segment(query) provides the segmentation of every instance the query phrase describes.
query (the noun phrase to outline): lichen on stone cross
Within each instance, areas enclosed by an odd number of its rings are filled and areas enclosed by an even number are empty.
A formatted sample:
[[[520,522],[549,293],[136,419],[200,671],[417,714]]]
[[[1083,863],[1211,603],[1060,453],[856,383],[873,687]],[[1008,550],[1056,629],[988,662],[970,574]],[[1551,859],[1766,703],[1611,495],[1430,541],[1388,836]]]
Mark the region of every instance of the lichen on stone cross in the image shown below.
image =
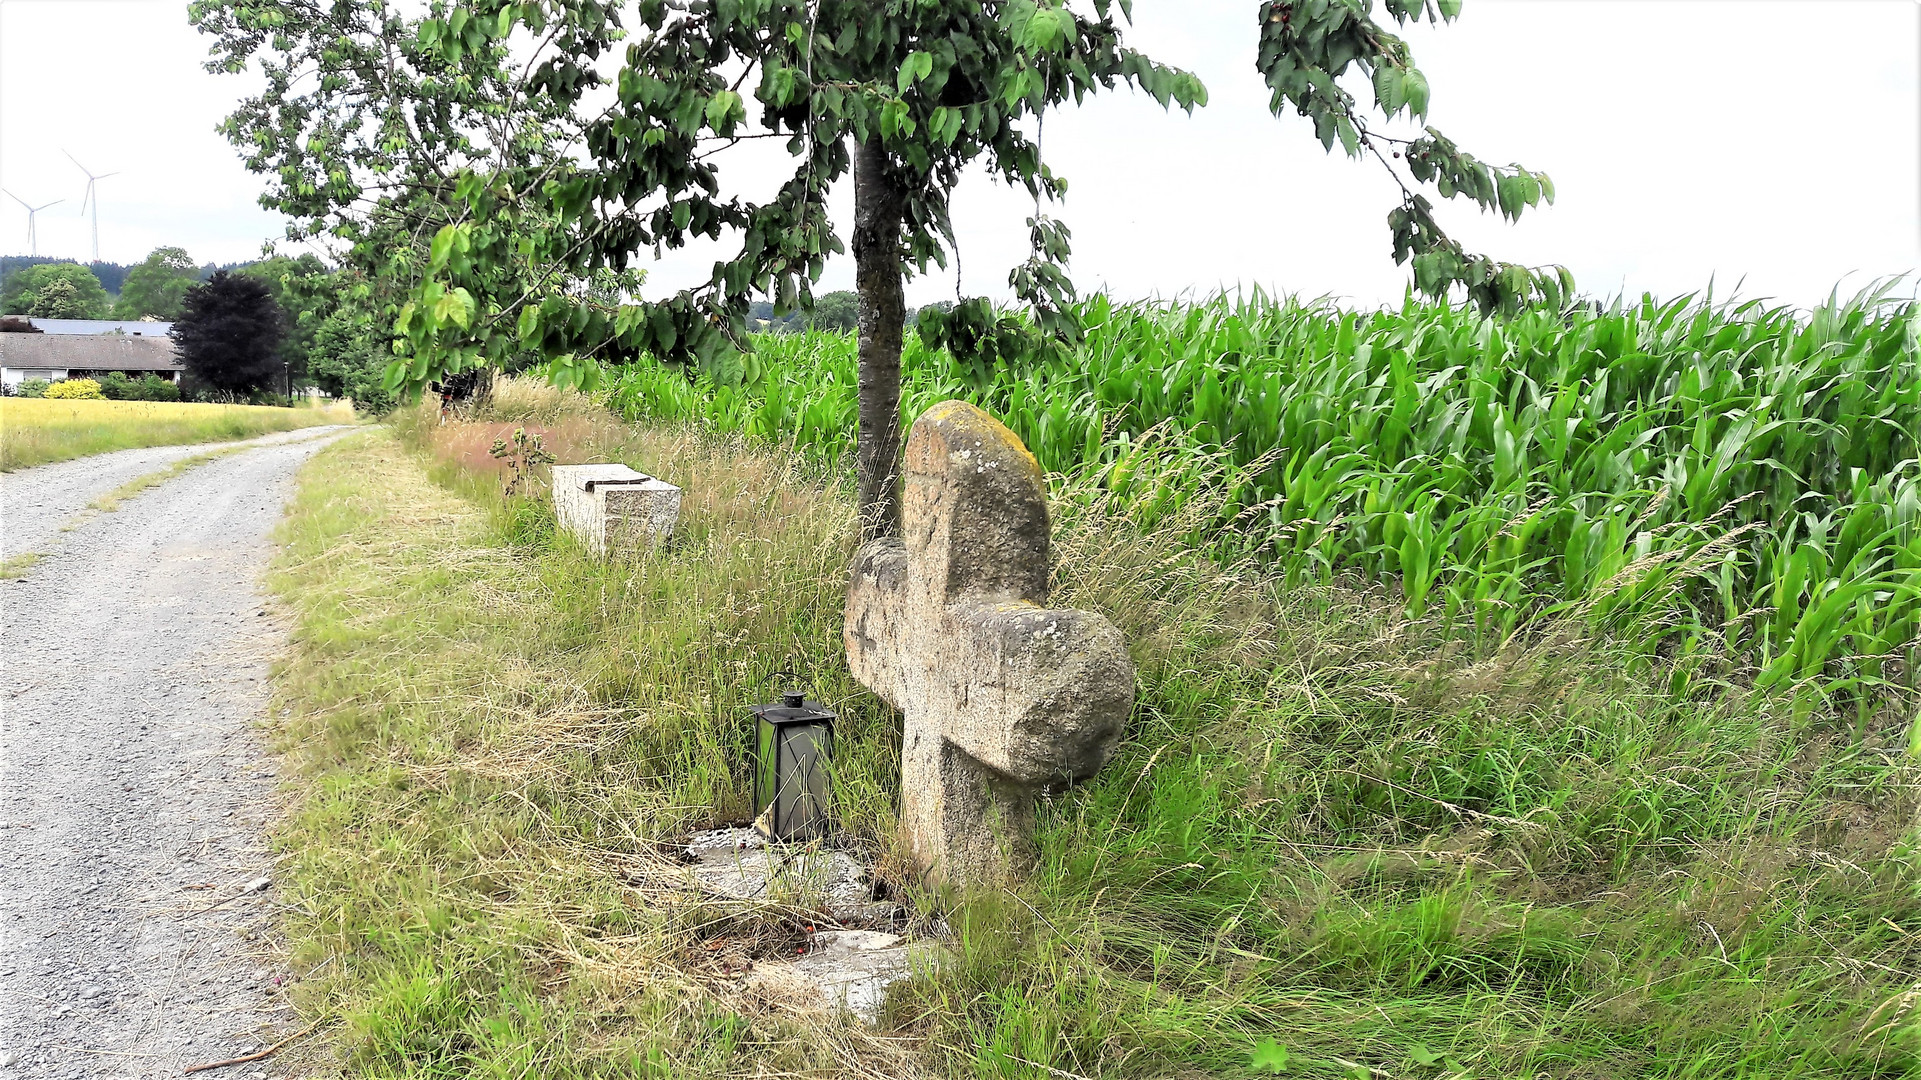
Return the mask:
[[[1103,764],[1119,740],[1135,694],[1134,672],[1122,635],[1105,617],[1085,611],[1047,609],[1050,527],[1041,472],[1034,457],[1010,430],[973,405],[952,400],[931,407],[912,427],[904,459],[903,540],[882,539],[866,543],[855,556],[847,602],[844,640],[853,675],[905,714],[902,760],[901,830],[910,855],[933,880],[984,884],[1017,877],[1032,865],[1036,795],[1050,786],[1088,778]]]

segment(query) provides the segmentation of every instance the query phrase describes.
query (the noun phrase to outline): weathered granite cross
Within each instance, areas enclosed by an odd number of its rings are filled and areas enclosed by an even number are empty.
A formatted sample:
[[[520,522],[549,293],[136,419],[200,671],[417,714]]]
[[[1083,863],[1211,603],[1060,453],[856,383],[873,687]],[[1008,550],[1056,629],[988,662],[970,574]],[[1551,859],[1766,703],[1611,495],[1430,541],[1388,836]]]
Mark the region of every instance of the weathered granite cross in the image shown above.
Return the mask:
[[[905,451],[904,540],[872,540],[857,552],[850,581],[844,638],[852,673],[905,714],[901,822],[904,839],[920,870],[939,880],[970,883],[1004,880],[1024,871],[1032,861],[1035,796],[1047,786],[1087,778],[1104,763],[1119,739],[1134,696],[1134,671],[1120,631],[1098,613],[1047,609],[1050,529],[1039,464],[1011,431],[972,404],[950,400],[930,408],[914,425]]]

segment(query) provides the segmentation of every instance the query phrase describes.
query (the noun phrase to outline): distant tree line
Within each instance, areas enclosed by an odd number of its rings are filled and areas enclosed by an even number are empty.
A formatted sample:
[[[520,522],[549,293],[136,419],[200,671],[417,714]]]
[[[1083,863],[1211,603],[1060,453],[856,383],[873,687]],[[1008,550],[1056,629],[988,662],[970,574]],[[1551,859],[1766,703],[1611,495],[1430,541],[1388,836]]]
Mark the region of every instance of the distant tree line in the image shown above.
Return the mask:
[[[85,265],[110,294],[118,294],[125,276],[130,266],[111,262],[95,261]],[[18,271],[39,265],[69,263],[73,260],[36,256],[0,256],[0,283],[4,281]]]
[[[113,301],[98,278],[86,267],[76,263],[49,262],[30,266],[10,274],[0,282],[0,315],[22,315],[40,318],[86,319],[107,317]]]
[[[393,354],[383,310],[391,310],[395,301],[353,269],[335,269],[314,255],[284,256],[222,266],[196,263],[182,247],[157,247],[144,261],[130,265],[22,257],[0,257],[0,314],[37,318],[171,321],[186,373],[187,395],[220,400],[266,400],[311,386],[337,397],[350,397],[364,410],[383,413],[395,404],[395,394],[384,386],[385,369]],[[817,296],[812,307],[776,317],[771,302],[754,303],[750,314],[762,332],[856,331],[858,319],[857,295],[850,290]],[[608,292],[621,293],[625,283],[609,282]],[[140,396],[130,385],[123,396]],[[943,301],[928,307],[952,308]]]
[[[364,410],[380,412],[392,407],[394,396],[381,385],[392,346],[376,329],[383,321],[370,317],[388,301],[355,272],[335,269],[311,253],[222,266],[196,263],[183,248],[161,246],[138,264],[80,263],[46,258],[0,257],[0,314],[55,319],[161,320],[173,322],[190,396],[228,400],[268,400],[311,385],[337,397],[350,397]]]

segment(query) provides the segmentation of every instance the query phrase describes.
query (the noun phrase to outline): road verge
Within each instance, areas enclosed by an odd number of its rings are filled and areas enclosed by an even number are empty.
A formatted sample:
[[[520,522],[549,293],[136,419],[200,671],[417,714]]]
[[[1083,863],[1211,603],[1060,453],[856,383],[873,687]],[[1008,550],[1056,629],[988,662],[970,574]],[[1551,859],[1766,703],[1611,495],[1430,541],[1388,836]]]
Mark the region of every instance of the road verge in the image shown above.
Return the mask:
[[[586,408],[529,420],[506,410],[474,424],[411,419],[331,449],[307,471],[273,584],[299,618],[277,690],[292,712],[280,735],[302,792],[278,839],[295,901],[287,916],[309,1020],[336,1022],[349,1072],[586,1076],[1247,1075],[1249,1064],[1288,1061],[1305,1075],[1399,1075],[1820,1076],[1921,1066],[1911,1034],[1921,960],[1921,860],[1913,857],[1914,770],[1888,738],[1854,739],[1832,721],[1563,637],[1484,656],[1448,650],[1367,590],[1291,589],[1251,565],[1213,566],[1187,552],[1175,521],[1147,531],[1097,488],[1056,488],[1058,602],[1106,612],[1130,639],[1141,699],[1115,763],[1042,807],[1040,870],[1018,893],[930,894],[899,873],[892,846],[899,720],[848,679],[838,644],[852,513],[846,487],[776,446],[622,425]],[[653,886],[647,869],[695,828],[741,821],[749,811],[740,722],[770,670],[799,665],[840,715],[842,828],[900,900],[953,944],[954,964],[895,987],[875,1032],[755,989],[742,973],[806,943],[810,922],[779,906],[686,907]],[[684,487],[683,525],[673,545],[628,563],[599,563],[554,533],[544,501],[504,498],[488,444],[517,425],[537,426],[561,460],[619,460]]]

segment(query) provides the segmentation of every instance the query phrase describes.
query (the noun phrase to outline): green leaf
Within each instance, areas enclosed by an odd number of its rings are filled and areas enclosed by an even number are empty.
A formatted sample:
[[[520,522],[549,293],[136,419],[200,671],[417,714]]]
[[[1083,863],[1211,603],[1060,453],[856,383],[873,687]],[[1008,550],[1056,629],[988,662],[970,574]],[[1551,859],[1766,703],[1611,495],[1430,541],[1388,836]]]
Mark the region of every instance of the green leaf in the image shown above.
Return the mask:
[[[449,223],[438,230],[430,245],[430,270],[437,271],[445,267],[455,244],[455,226]]]
[[[944,145],[951,145],[958,134],[963,121],[961,111],[944,106],[937,106],[930,115],[928,122],[929,132],[935,140]]]
[[[785,66],[773,65],[766,70],[765,81],[768,103],[777,108],[784,107],[794,99],[797,86],[797,72],[793,69]]]
[[[1534,284],[1541,295],[1543,304],[1549,309],[1557,311],[1564,309],[1566,299],[1562,294],[1558,278],[1552,274],[1545,271],[1533,275]]]
[[[1017,102],[1027,94],[1029,84],[1034,74],[1028,69],[1022,68],[1013,73],[1004,83],[1001,95],[1004,107],[1011,110]]]
[[[1028,33],[1027,47],[1036,52],[1048,52],[1065,51],[1065,45],[1073,35],[1076,25],[1073,15],[1063,7],[1051,7],[1038,10],[1027,25]]]
[[[917,51],[912,53],[903,61],[897,77],[897,86],[900,93],[906,93],[913,84],[929,76],[932,71],[933,57],[925,51]]]
[[[1000,19],[1017,45],[1023,45],[1030,40],[1028,26],[1039,8],[1035,0],[1010,0],[1001,11]]]
[[[1522,207],[1525,201],[1525,182],[1520,176],[1502,176],[1498,182],[1498,205],[1502,214],[1510,219],[1518,219]]]
[[[897,99],[887,103],[883,108],[881,118],[881,128],[883,136],[887,138],[901,137],[908,138],[912,136],[917,126],[905,102]]]
[[[434,305],[433,312],[436,322],[443,325],[450,321],[463,329],[470,328],[477,304],[469,290],[461,287],[444,294]]]
[[[1271,1038],[1265,1038],[1254,1047],[1250,1056],[1249,1067],[1255,1071],[1276,1074],[1288,1071],[1288,1052],[1285,1046],[1278,1044]]]
[[[1387,116],[1392,117],[1406,104],[1405,81],[1400,69],[1389,63],[1382,63],[1375,69],[1373,81],[1378,106]]]
[[[1428,112],[1429,94],[1429,85],[1424,75],[1417,69],[1410,67],[1405,70],[1403,77],[1403,94],[1411,116],[1425,118]]]
[[[1438,0],[1438,5],[1442,18],[1449,21],[1458,18],[1462,5],[1462,0]]]
[[[1522,197],[1525,204],[1530,207],[1538,205],[1541,197],[1542,191],[1541,185],[1533,175],[1523,171],[1520,175]]]
[[[655,306],[652,311],[652,323],[656,348],[662,354],[671,353],[678,339],[671,313],[663,306]]]
[[[1353,124],[1344,115],[1337,118],[1336,129],[1344,150],[1349,157],[1359,157],[1359,138],[1358,133]]]
[[[708,102],[705,113],[709,126],[718,134],[731,129],[733,121],[737,118],[744,119],[745,114],[744,104],[739,94],[731,90],[723,89],[715,94]]]
[[[1410,1058],[1416,1063],[1423,1066],[1431,1066],[1441,1063],[1443,1055],[1430,1049],[1424,1044],[1417,1043],[1410,1051]]]

